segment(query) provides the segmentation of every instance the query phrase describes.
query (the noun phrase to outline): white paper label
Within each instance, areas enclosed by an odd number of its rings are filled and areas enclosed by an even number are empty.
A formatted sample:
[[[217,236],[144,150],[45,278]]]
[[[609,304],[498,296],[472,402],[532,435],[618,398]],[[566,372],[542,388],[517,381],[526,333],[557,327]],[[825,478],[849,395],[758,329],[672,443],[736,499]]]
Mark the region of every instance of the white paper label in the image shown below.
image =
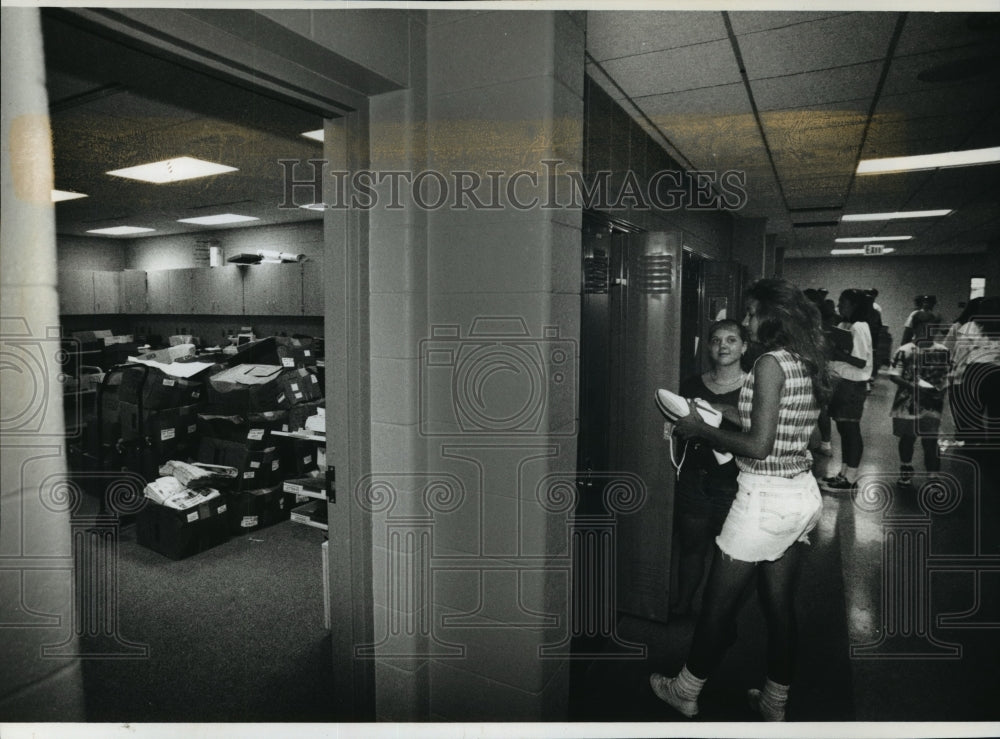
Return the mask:
[[[189,523],[199,519],[199,514],[197,511],[193,511],[188,514],[187,515],[186,519]]]
[[[298,484],[289,482],[285,482],[283,488],[284,492],[299,494],[303,491],[303,487]]]
[[[226,512],[227,508],[227,504],[223,504],[219,506],[218,511],[219,514]]]
[[[168,429],[163,429],[161,432],[161,441],[169,440],[175,438],[176,431],[173,427]]]
[[[257,460],[253,460],[250,462],[250,466],[252,469],[256,469],[260,467],[260,462]]]
[[[271,466],[272,471],[275,471],[279,470],[280,466],[280,461],[278,460],[273,460]]]
[[[163,385],[169,387],[173,387],[176,383],[177,382],[173,379],[169,378],[164,378],[163,383]]]
[[[285,397],[284,393],[281,393],[277,398],[277,402],[280,404],[285,402]]]
[[[255,472],[253,471],[247,471],[243,474],[244,479],[251,479],[255,477]]]
[[[251,429],[246,437],[250,440],[254,440],[259,441],[263,439],[265,431],[265,429]]]
[[[197,424],[196,423],[194,424],[190,424],[187,429],[188,434],[193,434],[195,433],[197,428]]]
[[[301,392],[295,392],[294,395],[295,399],[299,399],[299,400],[303,398],[303,393]]]
[[[312,461],[312,455],[305,455],[302,460],[304,465],[309,465]]]
[[[191,397],[194,399],[198,399],[200,396],[200,391],[196,390],[191,392]]]
[[[299,388],[298,384],[293,382],[294,383],[290,383],[290,387],[293,392],[298,392]]]
[[[250,528],[254,527],[258,525],[258,516],[244,516],[241,521],[241,527],[246,528]]]
[[[303,355],[307,357],[311,356],[311,350],[306,349],[303,351]]]
[[[288,357],[281,358],[282,366],[287,367],[294,367],[295,363],[294,358]]]
[[[310,375],[312,383],[318,383],[318,380],[316,375]]]

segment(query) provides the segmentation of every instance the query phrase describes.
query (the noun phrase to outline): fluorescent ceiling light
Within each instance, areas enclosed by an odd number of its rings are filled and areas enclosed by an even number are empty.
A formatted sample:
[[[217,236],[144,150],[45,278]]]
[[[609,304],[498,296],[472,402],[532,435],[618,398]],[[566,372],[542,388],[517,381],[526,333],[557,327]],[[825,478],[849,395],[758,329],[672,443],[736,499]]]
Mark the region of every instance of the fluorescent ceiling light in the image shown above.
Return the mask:
[[[178,219],[178,222],[203,225],[217,225],[260,220],[256,217],[227,213],[209,216],[205,216],[192,218]]]
[[[117,226],[115,227],[88,230],[87,233],[107,235],[128,235],[154,231],[155,229],[145,227],[127,226]]]
[[[87,194],[53,189],[51,191],[51,202],[58,202],[88,197]]]
[[[300,206],[300,208],[309,210],[322,211],[326,208],[324,203],[313,203],[309,204]]]
[[[834,248],[829,252],[833,255],[863,255],[866,253],[864,248]],[[883,249],[882,253],[885,254],[891,253],[895,251],[894,247],[887,247]]]
[[[203,177],[218,174],[237,171],[234,167],[188,157],[179,157],[156,162],[107,172],[107,174],[159,184]]]
[[[878,236],[856,237],[839,237],[834,240],[838,243],[858,243],[911,240],[913,237],[910,235],[901,235],[897,236]]]
[[[946,216],[952,213],[953,209],[941,209],[937,210],[903,211],[880,213],[854,214],[842,216],[841,221],[879,221],[901,219],[941,217]]]
[[[923,155],[863,160],[858,165],[856,173],[860,175],[922,170],[996,163],[1000,161],[1000,146],[980,149]]]
[[[318,129],[312,131],[304,132],[300,135],[320,142],[324,141],[324,129]]]

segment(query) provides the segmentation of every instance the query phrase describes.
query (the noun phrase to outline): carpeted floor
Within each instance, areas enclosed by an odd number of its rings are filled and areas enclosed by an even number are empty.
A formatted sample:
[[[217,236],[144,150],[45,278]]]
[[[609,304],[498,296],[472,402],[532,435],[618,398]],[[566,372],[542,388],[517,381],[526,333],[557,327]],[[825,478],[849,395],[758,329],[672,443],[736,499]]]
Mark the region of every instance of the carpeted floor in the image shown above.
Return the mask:
[[[323,622],[321,546],[326,534],[320,530],[287,521],[240,536],[187,559],[173,561],[135,543],[135,526],[124,526],[119,535],[117,633],[122,641],[148,648],[148,657],[85,659],[83,665],[88,722],[268,722],[335,721],[328,699],[332,683],[331,643]],[[138,652],[135,647],[119,646],[120,653]]]

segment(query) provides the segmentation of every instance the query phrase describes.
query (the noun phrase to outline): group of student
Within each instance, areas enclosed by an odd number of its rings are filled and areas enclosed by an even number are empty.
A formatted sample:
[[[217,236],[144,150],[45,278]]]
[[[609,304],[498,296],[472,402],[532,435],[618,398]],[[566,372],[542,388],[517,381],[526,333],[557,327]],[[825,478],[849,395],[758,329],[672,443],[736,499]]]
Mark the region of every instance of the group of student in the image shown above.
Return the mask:
[[[876,372],[873,339],[881,325],[875,290],[843,290],[835,307],[819,291],[803,291],[781,279],[762,279],[750,286],[745,320],[721,319],[710,327],[708,339],[709,370],[681,382],[679,395],[708,402],[723,414],[720,426],[707,424],[693,404],[687,416],[668,416],[664,434],[670,444],[682,444],[675,497],[675,519],[679,542],[678,580],[671,611],[676,615],[690,614],[704,573],[704,561],[714,538],[715,547],[688,658],[676,677],[653,673],[649,679],[654,694],[687,717],[697,715],[700,690],[735,639],[735,622],[743,590],[754,576],[767,627],[767,676],[763,687],[748,691],[749,705],[766,720],[784,721],[796,647],[794,581],[801,550],[823,509],[820,488],[830,492],[853,492],[863,451],[860,422],[869,385]],[[903,344],[891,359],[889,376],[897,387],[892,406],[893,433],[899,438],[900,485],[909,485],[913,478],[912,461],[916,438],[921,438],[928,473],[939,471],[938,434],[946,395],[961,408],[963,383],[979,364],[996,369],[1000,359],[996,316],[1000,315],[1000,298],[973,300],[943,338],[935,340],[933,331],[941,325],[931,296],[920,296],[904,330]],[[831,421],[840,434],[843,460],[839,473],[816,480],[812,451],[830,454]],[[977,400],[996,410],[996,372],[991,373],[993,397]],[[712,451],[732,452],[730,461],[720,462]]]

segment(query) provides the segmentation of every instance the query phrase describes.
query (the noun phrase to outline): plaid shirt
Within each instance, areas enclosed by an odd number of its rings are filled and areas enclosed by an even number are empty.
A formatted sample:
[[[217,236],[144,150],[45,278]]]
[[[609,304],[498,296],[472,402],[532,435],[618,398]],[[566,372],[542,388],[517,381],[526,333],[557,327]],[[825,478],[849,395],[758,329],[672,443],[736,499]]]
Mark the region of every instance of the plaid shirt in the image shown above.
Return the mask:
[[[812,456],[808,449],[808,443],[819,416],[820,409],[813,392],[812,381],[803,362],[785,348],[765,353],[777,359],[785,379],[779,406],[778,421],[774,445],[770,455],[763,459],[736,456],[736,462],[740,470],[756,474],[791,478],[812,468]],[[748,432],[751,427],[751,412],[754,394],[754,367],[744,384],[739,397],[738,409],[743,430]]]

